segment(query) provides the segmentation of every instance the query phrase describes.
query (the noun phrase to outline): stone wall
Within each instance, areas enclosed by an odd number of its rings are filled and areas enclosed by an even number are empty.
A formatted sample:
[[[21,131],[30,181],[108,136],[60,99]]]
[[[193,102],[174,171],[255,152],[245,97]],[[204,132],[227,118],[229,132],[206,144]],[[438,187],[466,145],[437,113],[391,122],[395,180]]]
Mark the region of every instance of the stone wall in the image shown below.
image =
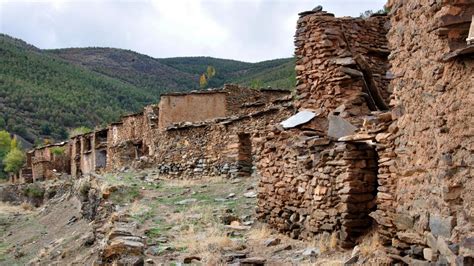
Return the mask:
[[[387,73],[389,67],[387,59],[388,49],[385,35],[388,29],[388,19],[383,16],[372,17],[367,19],[337,18],[323,11],[300,12],[295,39],[297,61],[296,66],[297,77],[296,106],[302,111],[307,110],[312,111],[314,118],[284,130],[281,125],[275,125],[270,134],[265,135],[259,144],[263,152],[256,166],[261,176],[259,191],[257,212],[260,219],[295,238],[312,239],[315,235],[326,232],[336,232],[341,246],[346,247],[353,246],[359,236],[366,232],[372,223],[370,212],[375,210],[375,197],[377,185],[377,155],[374,146],[363,142],[359,143],[350,139],[342,140],[340,138],[354,133],[372,111],[387,109],[390,96]]]
[[[271,133],[264,136],[260,141],[263,146],[262,159],[258,161],[261,177],[259,185],[258,207],[257,211],[259,218],[267,222],[281,231],[289,233],[292,237],[310,240],[317,234],[325,232],[339,232],[340,245],[344,247],[353,246],[357,237],[364,233],[371,224],[371,220],[368,214],[374,207],[374,198],[376,190],[376,174],[377,170],[376,155],[374,148],[364,143],[333,142],[327,138],[299,135],[299,129],[285,130],[274,127]]]
[[[472,179],[473,154],[472,109],[474,80],[473,47],[465,43],[474,8],[473,1],[427,1],[389,1],[391,27],[388,35],[389,45],[384,37],[389,25],[386,17],[377,16],[366,19],[336,18],[326,12],[312,11],[301,13],[295,38],[297,62],[297,107],[313,111],[317,116],[310,121],[285,130],[278,126],[260,142],[263,150],[258,166],[262,176],[259,188],[258,214],[261,219],[294,237],[307,238],[324,231],[337,232],[343,246],[349,246],[374,221],[383,244],[393,247],[393,257],[411,263],[421,259],[443,263],[472,263],[472,227],[474,212],[472,208],[474,183]],[[341,126],[350,122],[359,129],[342,135],[334,134],[346,130]],[[334,121],[342,119],[347,121],[339,125]],[[347,229],[347,225],[355,227],[353,231]],[[347,196],[340,191],[354,193]]]
[[[390,229],[382,232],[392,240],[390,244],[415,258],[424,258],[420,252],[413,254],[410,250],[428,248],[425,253],[434,255],[424,257],[429,260],[453,263],[457,259],[462,261],[466,259],[463,246],[473,241],[474,191],[473,171],[474,159],[473,116],[474,60],[471,52],[452,54],[460,46],[452,46],[452,40],[467,39],[466,23],[462,20],[473,16],[474,5],[473,1],[425,1],[389,1],[392,27],[388,35],[391,52],[390,60],[395,78],[391,83],[394,93],[396,107],[392,113],[393,118],[397,118],[392,127],[394,136],[389,145],[395,147],[389,149],[392,159],[388,160],[390,167],[379,175],[379,179],[387,183],[378,188],[389,191],[378,190],[379,212],[375,215],[377,222]],[[455,248],[447,248],[452,242]]]
[[[41,180],[50,179],[56,178],[56,173],[70,173],[69,163],[70,159],[70,151],[69,146],[67,142],[61,143],[48,145],[35,149],[32,154],[28,156],[29,158],[26,162],[31,164],[22,169],[23,174],[20,179],[25,183],[29,178],[30,173],[33,181],[33,182]],[[55,148],[63,152],[55,154],[51,151]]]
[[[146,106],[143,113],[123,118],[120,122],[110,125],[108,137],[107,170],[119,170],[125,166],[142,167],[157,165],[160,169],[161,174],[172,176],[188,176],[217,175],[234,176],[251,172],[251,165],[243,159],[239,159],[239,154],[244,148],[240,148],[239,134],[250,134],[248,139],[258,135],[257,132],[264,130],[269,123],[277,123],[293,113],[290,103],[292,99],[289,91],[267,89],[260,91],[233,85],[225,85],[223,89],[188,93],[179,93],[164,95],[161,100],[166,99],[165,104]],[[198,118],[201,108],[189,106],[186,112],[179,111],[186,106],[176,109],[180,122],[172,123],[175,119],[166,118],[166,114],[175,111],[170,103],[189,102],[188,96],[201,106],[207,106],[210,99],[222,101],[225,108],[225,113],[205,112],[203,120],[193,121]],[[166,127],[160,128],[160,118],[168,121]],[[163,112],[163,106],[170,110]],[[188,117],[189,113],[198,113]],[[246,157],[241,153],[240,158]]]
[[[158,126],[162,131],[174,124],[185,122],[192,122],[190,123],[205,121],[220,118],[243,115],[257,111],[261,109],[271,102],[289,95],[289,90],[268,89],[256,90],[231,84],[227,84],[221,89],[212,89],[187,93],[170,93],[161,96],[159,106],[159,113]]]
[[[387,17],[383,16],[371,17],[367,19],[349,18],[336,18],[332,15],[323,11],[319,12],[308,11],[301,13],[297,25],[297,29],[295,37],[295,45],[297,84],[297,108],[312,109],[322,108],[323,114],[328,115],[330,111],[342,106],[345,110],[341,112],[341,116],[347,118],[369,113],[369,110],[387,109],[387,105],[390,93],[388,86],[390,76],[387,76],[388,64],[387,57],[389,53],[385,36],[389,26]]]
[[[170,128],[162,133],[155,139],[156,150],[154,160],[157,164],[162,175],[179,176],[223,176],[227,177],[248,176],[253,172],[253,162],[260,153],[253,141],[266,134],[266,127],[270,124],[275,124],[294,113],[292,106],[288,101],[284,104],[267,105],[259,111],[247,114],[198,123],[187,123]]]
[[[202,121],[218,117],[225,117],[227,109],[226,102],[226,93],[223,91],[204,91],[200,92],[186,94],[184,93],[174,94],[168,94],[160,96],[159,110],[160,108],[159,117],[159,128],[164,129],[174,123],[185,122],[193,122]]]

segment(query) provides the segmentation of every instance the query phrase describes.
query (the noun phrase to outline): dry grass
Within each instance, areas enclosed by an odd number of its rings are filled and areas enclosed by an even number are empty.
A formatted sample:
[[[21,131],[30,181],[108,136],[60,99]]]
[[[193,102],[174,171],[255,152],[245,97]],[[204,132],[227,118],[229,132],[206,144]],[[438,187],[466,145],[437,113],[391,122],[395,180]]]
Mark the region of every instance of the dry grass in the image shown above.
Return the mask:
[[[30,211],[34,210],[34,206],[31,204],[27,202],[23,202],[20,206],[24,211]]]
[[[180,212],[170,213],[166,218],[167,224],[186,224],[190,223],[193,219],[195,220],[199,220],[199,224],[208,225],[214,225],[220,222],[218,220],[212,211],[214,210],[213,206],[207,205],[191,205],[186,211]]]
[[[232,250],[238,248],[239,244],[228,237],[225,231],[218,227],[211,227],[204,229],[197,229],[191,224],[188,229],[179,233],[173,242],[173,245],[179,249],[185,249],[189,254],[198,256],[202,258],[202,262],[213,265],[223,263],[221,255],[224,250]]]
[[[380,241],[379,236],[376,230],[371,230],[367,235],[362,238],[360,243],[359,246],[362,257],[368,257],[373,254],[374,251],[383,247]]]
[[[248,235],[248,239],[251,240],[257,241],[258,240],[265,240],[269,238],[272,234],[272,230],[265,224],[261,224],[260,226],[252,228],[247,234]]]
[[[229,181],[220,176],[217,177],[202,177],[198,179],[166,179],[166,183],[165,181],[166,186],[171,187],[190,187],[203,184],[208,184],[209,182],[216,183],[224,182],[224,181],[228,182]]]
[[[173,241],[173,244],[176,248],[186,250],[186,253],[200,257],[205,264],[210,265],[218,265],[223,263],[221,255],[223,251],[238,248],[238,243],[229,238],[223,226],[216,217],[213,212],[214,208],[212,206],[204,205],[194,205],[189,207],[185,212],[179,212],[170,214],[166,219],[168,224],[175,224],[184,225],[182,231],[178,233]],[[198,219],[190,219],[191,216],[198,217]]]
[[[0,214],[11,214],[16,213],[27,212],[30,210],[26,210],[21,206],[15,205],[11,205],[7,203],[3,202],[0,202]]]
[[[337,232],[333,232],[332,234],[326,233],[324,233],[320,235],[315,239],[314,246],[319,248],[320,252],[323,253],[333,251],[337,251],[338,249],[338,239]]]
[[[129,211],[131,215],[140,215],[147,212],[151,209],[151,207],[139,202],[140,201],[133,201],[129,208]]]

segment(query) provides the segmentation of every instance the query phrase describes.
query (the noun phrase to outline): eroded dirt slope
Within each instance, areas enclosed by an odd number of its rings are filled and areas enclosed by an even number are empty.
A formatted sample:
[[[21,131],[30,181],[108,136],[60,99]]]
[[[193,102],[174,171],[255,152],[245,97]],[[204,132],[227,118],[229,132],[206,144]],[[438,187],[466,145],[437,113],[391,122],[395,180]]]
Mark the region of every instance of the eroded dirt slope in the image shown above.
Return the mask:
[[[207,265],[225,264],[246,265],[305,264],[318,263],[339,265],[351,257],[351,251],[338,250],[331,236],[326,235],[311,243],[293,240],[270,229],[255,219],[256,178],[229,180],[211,179],[189,180],[161,180],[154,169],[140,172],[131,171],[92,177],[74,181],[54,181],[59,182],[71,182],[70,191],[60,193],[36,209],[26,204],[20,206],[3,205],[0,209],[0,264],[16,265],[33,264],[110,264],[116,262],[133,265],[154,264],[193,263]]]

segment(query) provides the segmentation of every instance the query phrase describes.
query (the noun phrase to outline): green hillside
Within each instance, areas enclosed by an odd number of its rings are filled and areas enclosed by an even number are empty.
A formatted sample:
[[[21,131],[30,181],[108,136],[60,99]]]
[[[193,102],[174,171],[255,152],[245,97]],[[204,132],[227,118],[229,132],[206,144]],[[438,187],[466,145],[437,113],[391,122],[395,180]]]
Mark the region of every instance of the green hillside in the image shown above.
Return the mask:
[[[234,83],[246,85],[256,88],[271,86],[277,88],[293,88],[295,83],[294,60],[290,58],[251,63],[207,57],[185,57],[158,59],[127,50],[111,48],[74,48],[50,50],[42,50],[7,35],[0,34],[0,128],[19,135],[31,142],[46,138],[58,140],[66,138],[68,130],[79,126],[92,127],[105,124],[117,119],[120,115],[140,110],[144,105],[158,101],[161,93],[171,91],[185,91],[199,88],[199,77],[210,65],[216,69],[216,75],[208,82],[208,87],[219,87],[227,83]]]
[[[175,58],[157,59],[162,63],[190,74],[199,75],[206,71],[207,66],[213,66],[216,70],[216,75],[209,82],[209,87],[219,87],[226,83],[235,83],[254,87],[255,88],[271,86],[274,87],[292,89],[295,84],[294,62],[293,58],[278,59],[254,63],[250,63],[232,60],[207,57],[179,57]]]
[[[179,70],[162,63],[158,60],[154,58],[128,50],[109,48],[67,48],[69,49],[45,50],[48,54],[57,56],[64,60],[77,65],[85,67],[91,70],[113,78],[118,79],[141,88],[156,95],[166,91],[188,90],[198,87],[199,75],[185,72]]]
[[[125,112],[136,111],[146,104],[156,101],[158,96],[116,79],[112,79],[84,68],[75,66],[62,60],[45,54],[21,41],[4,35],[0,35],[0,128],[4,128],[23,137],[31,142],[41,137],[52,137],[56,139],[62,139],[66,137],[67,129],[83,125],[91,127],[95,125],[112,121]]]
[[[119,79],[154,92],[189,90],[199,88],[199,76],[206,72],[207,66],[213,66],[216,70],[216,74],[209,82],[208,87],[218,87],[231,82],[257,87],[275,86],[283,88],[292,88],[294,84],[294,60],[290,58],[272,60],[255,63],[250,63],[233,60],[208,57],[182,57],[157,59],[128,50],[112,48],[70,48],[66,49],[47,50],[46,52],[72,63],[82,66],[110,77]]]
[[[288,58],[286,59],[279,59],[261,62],[255,64],[253,68],[242,73],[237,77],[231,79],[231,82],[257,88],[270,86],[274,88],[279,88],[290,89],[294,87],[296,82],[295,71],[295,60],[292,58]]]

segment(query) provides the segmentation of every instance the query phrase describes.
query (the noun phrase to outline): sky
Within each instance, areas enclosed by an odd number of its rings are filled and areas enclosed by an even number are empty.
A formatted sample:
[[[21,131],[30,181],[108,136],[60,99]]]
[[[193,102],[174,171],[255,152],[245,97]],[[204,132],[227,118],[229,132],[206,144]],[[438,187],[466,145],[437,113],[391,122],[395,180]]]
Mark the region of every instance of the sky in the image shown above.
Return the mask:
[[[0,0],[0,32],[23,40],[41,49],[49,49],[75,47],[110,47],[128,49],[157,58],[188,56],[208,56],[254,62],[292,56],[294,50],[293,39],[299,12],[313,9],[316,5],[322,5],[324,10],[339,16],[357,16],[365,10],[379,10],[385,5],[386,0],[207,0],[59,0]]]

